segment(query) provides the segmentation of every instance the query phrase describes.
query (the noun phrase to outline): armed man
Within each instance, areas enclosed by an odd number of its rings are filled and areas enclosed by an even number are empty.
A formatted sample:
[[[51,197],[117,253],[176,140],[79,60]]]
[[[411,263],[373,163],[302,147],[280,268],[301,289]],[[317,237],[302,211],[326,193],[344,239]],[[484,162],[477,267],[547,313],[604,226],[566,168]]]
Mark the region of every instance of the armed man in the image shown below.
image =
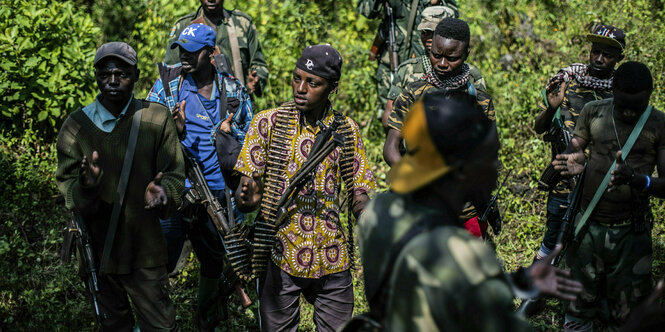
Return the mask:
[[[133,303],[140,330],[178,331],[174,307],[167,293],[168,284],[166,244],[160,228],[159,218],[169,216],[180,204],[184,181],[184,161],[179,147],[176,127],[167,108],[162,105],[134,98],[132,90],[139,77],[136,51],[123,42],[112,42],[101,45],[94,57],[95,75],[100,92],[93,103],[70,114],[62,126],[57,142],[58,166],[56,173],[57,186],[64,196],[67,207],[82,218],[91,237],[95,267],[99,272],[96,298],[99,303],[101,326],[104,331],[131,331],[135,324],[128,296]]]
[[[430,51],[435,28],[441,20],[447,17],[452,17],[453,13],[445,6],[433,6],[425,8],[422,12],[420,25],[418,24],[417,29],[420,33],[420,39],[425,49],[425,54],[403,61],[398,68],[390,86],[384,113],[382,119],[383,126],[387,129],[387,122],[395,100],[407,85],[418,80],[427,73],[431,71],[431,64],[429,58]],[[477,68],[469,63],[470,73],[470,80],[475,87],[483,91],[486,91],[485,81],[480,72]]]
[[[378,61],[376,74],[377,88],[379,99],[378,114],[380,118],[384,112],[383,108],[386,104],[389,90],[398,67],[401,63],[409,59],[425,55],[425,48],[418,42],[419,36],[415,28],[420,24],[422,11],[427,7],[435,5],[443,6],[450,17],[459,17],[457,3],[453,0],[358,0],[357,10],[364,16],[370,19],[381,17],[382,21],[378,30],[370,51],[370,59]]]
[[[184,29],[193,23],[205,24],[213,28],[216,34],[216,45],[227,60],[223,65],[231,68],[225,70],[234,76],[246,87],[251,96],[261,97],[264,91],[269,74],[267,66],[252,18],[245,13],[235,10],[227,10],[223,8],[224,0],[200,0],[201,4],[197,11],[181,18],[177,21],[170,34],[164,62],[169,65],[173,65],[179,62],[178,49],[171,49],[172,43],[177,40]]]
[[[543,93],[543,99],[539,106],[541,111],[536,118],[534,128],[538,134],[546,132],[544,139],[551,142],[552,148],[552,159],[558,154],[563,152],[567,146],[573,133],[580,112],[586,103],[612,97],[612,81],[616,64],[624,58],[623,54],[625,46],[625,35],[622,30],[612,26],[601,24],[594,28],[593,33],[586,36],[591,45],[588,64],[576,63],[562,69],[550,79]],[[541,179],[539,188],[548,191],[546,231],[540,248],[535,259],[541,259],[550,254],[555,247],[559,235],[562,231],[562,219],[569,204],[568,200],[571,184],[549,166]],[[524,301],[519,310],[529,317],[543,308],[543,301]]]
[[[236,196],[240,209],[253,210],[261,204],[255,223],[252,268],[259,280],[260,320],[262,331],[296,331],[300,321],[299,304],[301,293],[314,307],[313,319],[318,331],[334,331],[352,315],[354,301],[353,279],[349,270],[353,263],[353,221],[348,219],[346,233],[340,219],[343,206],[347,206],[349,216],[358,217],[368,200],[368,193],[375,188],[374,178],[367,159],[357,123],[335,110],[329,99],[330,94],[336,93],[341,75],[342,57],[331,45],[307,46],[296,63],[292,78],[293,100],[277,108],[264,111],[254,117],[235,169],[243,175]]]
[[[566,263],[571,269],[571,275],[583,283],[584,290],[577,300],[567,305],[564,327],[565,331],[594,331],[594,320],[598,319],[607,329],[615,329],[624,323],[631,310],[650,294],[652,260],[651,229],[653,221],[649,204],[649,196],[665,197],[665,180],[651,176],[656,166],[659,174],[665,173],[665,114],[648,105],[654,85],[651,74],[646,65],[636,62],[626,62],[615,71],[612,85],[613,97],[586,104],[579,115],[573,137],[566,153],[557,155],[552,165],[565,176],[580,174],[586,165],[579,211],[566,255]],[[584,154],[588,147],[588,159]]]
[[[178,39],[171,44],[171,49],[179,49],[180,65],[171,67],[160,65],[160,76],[149,93],[148,99],[168,106],[173,112],[180,141],[186,152],[201,169],[205,183],[191,183],[198,180],[188,175],[187,187],[207,185],[212,195],[217,199],[231,223],[241,222],[244,216],[239,213],[232,213],[231,194],[222,174],[213,135],[223,123],[229,126],[235,139],[242,143],[252,118],[252,108],[250,99],[241,83],[227,73],[218,71],[211,61],[215,46],[215,30],[205,24],[192,24],[183,30]],[[175,267],[183,245],[186,233],[200,263],[198,306],[195,321],[200,330],[213,330],[221,320],[226,319],[227,295],[224,290],[230,281],[222,277],[225,254],[221,234],[202,204],[207,202],[195,202],[168,219],[162,221],[162,228],[167,239],[169,258],[169,272]]]
[[[494,252],[459,226],[458,218],[468,200],[477,203],[485,202],[496,185],[499,143],[496,126],[477,105],[475,98],[463,92],[443,92],[425,93],[422,99],[414,104],[405,121],[404,136],[408,146],[413,148],[390,171],[391,192],[380,193],[368,206],[358,223],[366,293],[370,308],[369,314],[354,318],[345,331],[367,330],[370,325],[382,331],[529,331],[528,323],[513,312],[513,295],[530,296],[542,292],[572,300],[581,289],[580,283],[567,279],[568,273],[543,262],[537,263],[527,269],[522,269],[510,276],[504,275]]]
[[[490,95],[475,86],[472,81],[470,67],[465,62],[469,54],[470,31],[467,23],[459,19],[447,17],[441,20],[436,27],[429,57],[431,68],[429,72],[417,81],[408,85],[396,99],[388,121],[388,131],[383,153],[384,158],[389,165],[394,165],[401,157],[400,146],[403,146],[401,131],[403,121],[413,103],[417,100],[426,92],[438,89],[446,91],[460,91],[476,97],[478,106],[482,108],[489,119],[494,121],[494,109]],[[462,221],[473,235],[480,236],[485,234],[486,225],[478,225],[476,208],[469,205],[461,217]]]

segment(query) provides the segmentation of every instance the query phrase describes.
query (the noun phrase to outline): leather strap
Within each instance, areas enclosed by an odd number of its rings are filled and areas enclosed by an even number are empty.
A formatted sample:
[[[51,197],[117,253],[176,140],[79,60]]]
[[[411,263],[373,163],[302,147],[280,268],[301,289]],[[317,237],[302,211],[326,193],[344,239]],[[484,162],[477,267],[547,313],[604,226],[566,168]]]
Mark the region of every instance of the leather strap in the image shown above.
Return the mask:
[[[113,206],[110,220],[106,235],[100,266],[100,275],[105,275],[119,219],[120,212],[122,208],[128,180],[130,174],[140,126],[142,110],[142,104],[140,100],[135,100],[135,107],[140,109],[134,113],[132,121],[132,126],[130,131],[128,144],[124,159],[123,165],[117,191]]]
[[[227,19],[228,24],[226,25],[229,38],[230,45],[232,53],[233,61],[234,73],[237,79],[245,86],[245,82],[244,75],[241,62],[238,39],[232,17],[229,15]]]
[[[611,177],[611,171],[614,170],[616,163],[616,159],[610,167],[586,209],[575,229],[574,237],[576,238],[588,220],[608,185]],[[650,104],[639,119],[622,149],[622,160],[626,160],[634,144],[641,132],[646,122],[652,111],[652,107]]]

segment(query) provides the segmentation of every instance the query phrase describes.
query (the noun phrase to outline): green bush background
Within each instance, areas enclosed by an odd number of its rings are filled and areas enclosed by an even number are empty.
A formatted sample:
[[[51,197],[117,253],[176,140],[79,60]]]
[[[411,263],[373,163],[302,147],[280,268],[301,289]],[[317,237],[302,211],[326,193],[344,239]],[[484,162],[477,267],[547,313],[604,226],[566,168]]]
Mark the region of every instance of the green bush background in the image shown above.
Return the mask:
[[[91,330],[93,318],[74,264],[62,266],[57,259],[65,217],[62,200],[54,186],[55,138],[60,125],[68,113],[92,101],[97,92],[91,70],[95,48],[105,41],[121,40],[129,42],[138,52],[141,78],[136,87],[136,95],[144,98],[157,76],[154,64],[163,58],[168,35],[177,18],[196,9],[199,1],[139,0],[105,0],[35,1],[0,0],[0,180],[0,274],[0,330]],[[656,89],[651,102],[663,110],[663,76],[665,60],[657,55],[665,45],[664,1],[660,0],[600,1],[460,0],[461,17],[469,22],[472,32],[472,54],[468,60],[482,70],[495,104],[502,145],[500,156],[504,173],[513,168],[513,176],[501,193],[501,205],[506,223],[503,233],[495,239],[499,256],[508,271],[529,263],[538,247],[544,227],[544,194],[535,189],[540,170],[548,163],[549,149],[532,129],[539,92],[548,78],[560,68],[574,62],[587,62],[589,47],[584,36],[593,23],[601,21],[622,27],[627,33],[628,44],[626,58],[648,64],[654,76]],[[257,101],[259,109],[271,107],[291,98],[290,74],[302,48],[309,44],[329,42],[341,52],[344,62],[340,91],[334,98],[335,107],[353,117],[361,126],[369,158],[381,186],[385,187],[386,166],[381,157],[383,133],[373,111],[377,103],[374,78],[375,65],[366,58],[378,21],[365,19],[355,11],[356,1],[237,0],[225,2],[225,8],[236,8],[253,16],[271,73],[266,95]],[[196,302],[197,264],[194,257],[182,273],[171,281],[173,299],[177,306],[177,318],[184,330],[193,330],[192,313]],[[663,203],[655,198],[653,204],[657,222],[653,231],[655,252],[654,277],[662,278],[665,240],[662,223]],[[226,330],[242,331],[256,328],[256,305],[242,311],[236,303],[232,303]],[[555,330],[560,327],[562,315],[558,301],[550,300],[546,311],[531,321],[538,330]],[[362,294],[362,271],[356,271],[356,313],[368,310]],[[301,329],[312,331],[311,306],[304,305]]]

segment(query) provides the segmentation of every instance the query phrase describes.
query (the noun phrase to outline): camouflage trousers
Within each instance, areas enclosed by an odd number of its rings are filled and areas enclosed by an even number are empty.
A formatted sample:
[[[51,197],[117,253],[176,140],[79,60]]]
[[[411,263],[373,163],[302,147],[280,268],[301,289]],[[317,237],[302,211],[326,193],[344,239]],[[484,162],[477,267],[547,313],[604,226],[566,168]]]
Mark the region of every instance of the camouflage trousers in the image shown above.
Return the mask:
[[[651,277],[652,259],[652,242],[650,230],[635,232],[631,224],[620,226],[611,226],[589,221],[588,229],[581,234],[579,242],[570,246],[566,256],[566,262],[571,271],[571,277],[581,282],[584,288],[576,301],[568,304],[566,308],[566,320],[577,322],[591,322],[595,319],[599,319],[610,330],[622,325],[626,320],[631,310],[641,303],[651,291],[652,285]]]

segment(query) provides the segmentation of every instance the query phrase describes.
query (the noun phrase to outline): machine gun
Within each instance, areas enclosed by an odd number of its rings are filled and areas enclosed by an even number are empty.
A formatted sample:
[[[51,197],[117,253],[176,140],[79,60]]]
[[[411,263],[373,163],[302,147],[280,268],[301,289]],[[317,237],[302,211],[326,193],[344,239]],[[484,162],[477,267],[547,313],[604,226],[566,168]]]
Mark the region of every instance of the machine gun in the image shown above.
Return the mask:
[[[552,160],[558,154],[563,153],[566,149],[571,140],[570,132],[566,129],[565,125],[561,119],[559,110],[557,110],[553,118],[551,127],[547,133],[543,137],[544,141],[552,143]],[[559,172],[555,170],[551,164],[546,167],[538,181],[538,190],[551,191],[563,178]],[[546,101],[546,90],[541,91]]]
[[[389,52],[390,66],[390,70],[391,82],[399,64],[398,52],[399,48],[396,41],[396,28],[393,8],[385,1],[383,3],[385,10],[383,23],[379,29],[370,50],[369,59],[373,61],[377,59],[377,56],[381,54],[385,46]]]
[[[81,263],[79,266],[84,270],[79,273],[84,280],[85,285],[91,296],[92,303],[95,313],[96,320],[98,324],[107,318],[105,314],[101,313],[97,295],[99,291],[98,274],[95,262],[91,238],[88,232],[83,218],[70,210],[70,217],[67,225],[64,230],[64,241],[60,256],[62,263],[68,263],[71,257],[72,247],[75,243]]]
[[[581,198],[581,194],[583,185],[583,181],[586,170],[586,163],[584,169],[577,179],[577,184],[573,191],[572,190],[568,196],[568,205],[562,219],[561,231],[560,232],[557,239],[557,244],[562,244],[563,247],[560,253],[553,259],[552,264],[553,266],[557,266],[560,262],[570,244],[574,239],[574,219],[579,209],[579,205]]]
[[[193,185],[185,194],[184,197],[187,202],[193,204],[199,203],[204,205],[205,208],[220,236],[221,239],[227,234],[231,233],[232,228],[225,216],[225,211],[217,199],[212,193],[198,163],[194,157],[181,145],[185,160],[187,177]],[[226,276],[226,280],[232,280],[235,293],[241,301],[242,306],[246,308],[252,304],[252,302],[245,289],[237,278]],[[228,205],[227,208],[232,209]]]
[[[512,168],[505,177],[501,184],[498,188],[494,196],[491,197],[491,198],[485,206],[482,212],[478,217],[478,222],[487,223],[491,226],[493,231],[494,235],[499,235],[501,231],[502,224],[502,220],[498,206],[497,201],[500,191],[509,177],[512,171]]]

